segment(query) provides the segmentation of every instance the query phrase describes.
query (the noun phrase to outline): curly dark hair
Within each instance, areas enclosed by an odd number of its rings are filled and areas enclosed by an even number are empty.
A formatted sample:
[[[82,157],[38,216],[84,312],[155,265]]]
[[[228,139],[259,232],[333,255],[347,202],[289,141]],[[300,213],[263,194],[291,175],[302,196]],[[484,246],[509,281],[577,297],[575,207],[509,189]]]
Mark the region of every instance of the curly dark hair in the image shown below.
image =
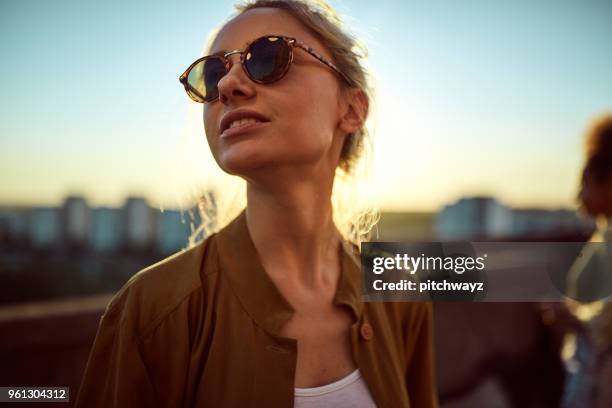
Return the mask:
[[[612,174],[612,114],[607,114],[595,120],[586,135],[586,160],[583,172],[583,177],[590,177],[590,179],[600,185],[607,182]]]

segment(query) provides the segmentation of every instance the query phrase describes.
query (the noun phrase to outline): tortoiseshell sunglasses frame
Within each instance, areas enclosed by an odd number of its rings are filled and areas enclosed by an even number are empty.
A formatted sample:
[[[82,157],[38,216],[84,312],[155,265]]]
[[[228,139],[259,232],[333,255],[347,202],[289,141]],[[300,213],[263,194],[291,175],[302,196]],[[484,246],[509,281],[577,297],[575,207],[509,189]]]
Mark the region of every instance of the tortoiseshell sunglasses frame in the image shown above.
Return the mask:
[[[310,47],[295,38],[281,35],[266,35],[257,38],[247,44],[244,50],[234,50],[221,54],[216,54],[204,56],[193,62],[184,72],[179,78],[190,98],[196,102],[201,103],[210,103],[216,101],[219,97],[219,91],[215,98],[208,100],[189,84],[188,77],[192,69],[201,62],[208,59],[220,59],[223,63],[227,72],[231,67],[232,63],[229,59],[230,55],[240,54],[240,62],[245,73],[252,81],[261,84],[268,84],[276,82],[282,79],[288,71],[293,61],[293,48],[297,47],[303,50],[333,70],[351,87],[353,82],[334,64]],[[268,39],[274,38],[283,40],[289,46],[289,60],[282,72],[273,81],[263,81],[253,78],[244,64],[245,56],[248,52],[252,44],[264,38]]]

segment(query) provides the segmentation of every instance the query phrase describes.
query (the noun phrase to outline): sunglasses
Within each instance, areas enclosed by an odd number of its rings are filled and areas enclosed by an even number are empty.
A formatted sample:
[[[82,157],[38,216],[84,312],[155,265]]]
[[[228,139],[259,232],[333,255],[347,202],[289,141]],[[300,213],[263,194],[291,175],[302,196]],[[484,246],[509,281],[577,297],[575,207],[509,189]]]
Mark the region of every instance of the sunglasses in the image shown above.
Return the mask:
[[[190,98],[199,103],[208,103],[213,102],[219,98],[218,82],[229,72],[232,64],[228,57],[234,54],[240,54],[240,61],[244,71],[251,80],[260,84],[271,84],[283,78],[288,71],[293,61],[293,51],[294,47],[300,48],[330,68],[343,78],[349,85],[353,82],[332,63],[312,49],[294,38],[277,35],[268,35],[256,39],[249,43],[243,51],[235,50],[224,53],[218,53],[200,58],[193,62],[179,78]]]

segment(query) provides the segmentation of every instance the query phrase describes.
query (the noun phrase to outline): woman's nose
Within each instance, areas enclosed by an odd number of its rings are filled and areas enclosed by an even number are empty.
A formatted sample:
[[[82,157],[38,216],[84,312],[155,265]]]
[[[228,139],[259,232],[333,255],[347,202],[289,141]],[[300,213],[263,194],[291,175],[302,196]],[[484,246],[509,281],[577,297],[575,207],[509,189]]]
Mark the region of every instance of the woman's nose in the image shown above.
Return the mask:
[[[242,64],[239,59],[239,55],[233,55],[228,58],[234,58],[234,62],[230,64],[230,68],[225,76],[224,75],[218,83],[219,99],[223,104],[228,104],[237,99],[248,99],[255,95],[255,85],[248,77],[244,71]]]

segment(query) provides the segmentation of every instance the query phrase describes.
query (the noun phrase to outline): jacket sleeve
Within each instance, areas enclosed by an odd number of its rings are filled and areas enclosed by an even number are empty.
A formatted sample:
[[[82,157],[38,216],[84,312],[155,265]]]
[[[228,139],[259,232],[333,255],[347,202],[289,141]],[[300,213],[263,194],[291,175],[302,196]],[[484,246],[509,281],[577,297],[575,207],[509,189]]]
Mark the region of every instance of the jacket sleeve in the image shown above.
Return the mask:
[[[406,384],[408,390],[411,406],[422,408],[438,407],[438,402],[435,378],[434,360],[433,327],[433,305],[429,302],[424,302],[419,304],[418,312],[414,314],[414,319],[409,330],[408,335],[413,340],[411,355],[407,365]]]
[[[131,407],[154,407],[158,406],[155,390],[149,378],[146,367],[141,355],[138,342],[132,326],[123,312],[115,310],[110,311],[107,307],[107,311],[102,317],[88,360],[75,406],[79,408],[102,407],[108,408]]]

